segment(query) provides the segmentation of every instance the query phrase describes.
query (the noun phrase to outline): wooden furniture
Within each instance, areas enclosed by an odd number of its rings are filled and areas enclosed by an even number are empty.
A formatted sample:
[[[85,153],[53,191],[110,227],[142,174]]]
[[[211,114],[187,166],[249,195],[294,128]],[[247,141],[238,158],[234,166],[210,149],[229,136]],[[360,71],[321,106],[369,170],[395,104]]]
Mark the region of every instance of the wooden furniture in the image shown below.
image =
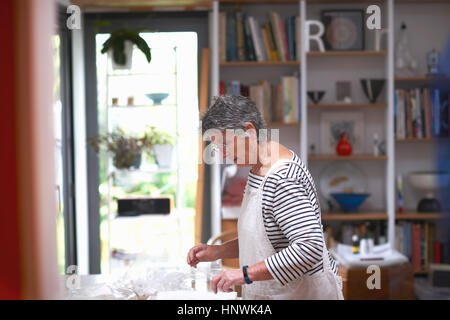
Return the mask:
[[[343,292],[345,300],[405,300],[414,299],[414,274],[412,266],[410,263],[401,265],[385,267],[380,267],[380,289],[369,289],[367,285],[367,279],[374,273],[367,273],[366,268],[350,268],[343,266],[339,266],[339,274],[343,280]]]
[[[203,160],[202,162],[198,164],[198,173],[197,188],[195,208],[195,244],[201,242],[202,229],[203,207],[204,178],[205,166]],[[209,58],[210,52],[209,48],[203,48],[201,54],[202,54],[201,67],[201,75],[200,79],[201,83],[200,89],[199,104],[199,108],[200,114],[204,114],[207,109],[208,98],[209,80]],[[202,139],[202,143],[198,153],[202,154],[205,146],[205,143]]]
[[[222,232],[226,234],[221,238],[222,242],[225,242],[233,239],[237,237],[237,220],[233,219],[222,219]],[[239,259],[235,258],[237,259],[223,259],[222,263],[224,267],[231,268],[239,268]]]

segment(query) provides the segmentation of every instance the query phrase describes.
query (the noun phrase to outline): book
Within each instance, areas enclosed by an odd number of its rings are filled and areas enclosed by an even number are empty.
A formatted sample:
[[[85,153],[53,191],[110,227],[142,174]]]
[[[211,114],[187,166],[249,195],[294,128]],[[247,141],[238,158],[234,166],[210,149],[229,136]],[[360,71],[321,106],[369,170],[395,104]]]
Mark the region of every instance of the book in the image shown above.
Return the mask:
[[[265,23],[263,28],[264,30],[264,32],[267,36],[268,46],[269,48],[268,49],[270,53],[269,58],[270,61],[278,61],[278,55],[276,50],[276,46],[272,38],[270,28],[270,23],[268,22],[266,23]]]
[[[257,61],[256,56],[250,28],[248,17],[245,14],[244,19],[244,28],[245,40],[245,44],[247,60],[250,61]]]
[[[421,229],[419,224],[413,224],[412,227],[412,238],[413,242],[412,261],[413,269],[415,272],[420,271],[421,267]]]
[[[281,18],[279,22],[280,24],[280,29],[282,40],[282,44],[284,51],[285,57],[285,61],[289,61],[290,59],[289,55],[289,51],[287,37],[285,25],[284,21]]]
[[[275,41],[280,61],[286,61],[286,54],[284,50],[283,38],[281,32],[281,27],[280,29],[281,24],[279,15],[275,12],[270,12],[269,15],[273,30],[274,31]]]
[[[299,16],[296,16],[295,19],[295,27],[296,51],[296,60],[299,61],[300,61],[301,46],[301,21]]]
[[[231,81],[232,94],[235,95],[241,95],[240,88],[240,82],[238,81]]]
[[[424,88],[423,93],[424,99],[425,119],[425,137],[427,138],[431,138],[431,111],[430,102],[431,104],[430,97],[430,93],[429,88]]]
[[[264,25],[262,29],[263,41],[266,54],[267,58],[268,56],[268,61],[273,61],[272,53],[270,47],[269,43],[269,39],[267,29],[265,25]]]
[[[236,27],[235,15],[230,13],[227,13],[226,26],[226,53],[227,61],[236,61],[237,59]]]
[[[396,111],[397,117],[396,121],[397,133],[397,138],[400,139],[405,139],[406,137],[405,124],[406,123],[405,116],[405,95],[403,90],[396,89],[398,90],[394,91],[396,92]]]
[[[282,86],[280,81],[277,85],[277,98],[278,96],[277,105],[278,115],[277,119],[279,122],[283,122],[283,103]]]
[[[291,26],[291,21],[290,17],[285,20],[285,26],[286,34],[288,49],[288,56],[290,61],[291,61],[295,60],[294,53],[294,37],[293,32],[292,34],[293,29]]]
[[[244,61],[246,60],[245,51],[244,32],[243,21],[243,12],[239,11],[238,11],[234,14],[236,14],[236,27],[237,47],[237,56],[239,61]]]
[[[405,91],[405,104],[406,130],[405,129],[406,137],[409,138],[413,138],[412,120],[411,109],[412,111],[411,104],[411,100],[410,93],[409,91]]]
[[[271,22],[267,22],[269,34],[269,39],[271,47],[271,49],[273,52],[274,57],[274,61],[280,61],[279,52],[278,54],[277,46],[275,38],[275,36],[272,24]]]
[[[432,109],[431,107],[432,113],[432,125],[433,131],[432,133],[433,137],[439,137],[440,135],[440,101],[439,90],[435,88],[432,92]]]
[[[263,112],[262,114],[266,122],[271,122],[271,103],[270,105],[271,99],[271,94],[270,83],[266,80],[262,80],[258,81],[258,83],[261,87],[263,97],[262,99],[263,103],[262,108]]]
[[[255,50],[257,61],[265,61],[264,56],[263,47],[261,39],[260,40],[258,29],[259,31],[259,26],[257,21],[254,17],[250,16],[251,17],[248,17],[251,34],[252,39]]]
[[[277,86],[275,85],[271,85],[271,117],[270,121],[273,122],[277,122],[279,121],[278,117],[277,98]]]
[[[283,99],[282,98],[283,112],[283,123],[293,123],[298,122],[298,78],[294,76],[285,76],[281,78]]]
[[[226,42],[226,12],[220,12],[219,15],[219,61],[222,62],[226,62],[227,60],[227,56],[226,51],[227,47]]]

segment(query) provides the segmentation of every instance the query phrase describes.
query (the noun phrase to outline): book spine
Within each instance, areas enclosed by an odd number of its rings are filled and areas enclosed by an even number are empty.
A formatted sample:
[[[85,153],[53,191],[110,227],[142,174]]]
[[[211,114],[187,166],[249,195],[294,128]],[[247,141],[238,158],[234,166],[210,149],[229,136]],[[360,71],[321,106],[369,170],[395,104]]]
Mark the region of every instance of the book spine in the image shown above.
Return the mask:
[[[279,53],[277,47],[274,30],[271,22],[268,22],[269,39],[271,46],[272,51],[274,52],[274,61],[280,61]]]
[[[244,61],[246,60],[245,53],[244,39],[243,22],[243,13],[239,11],[237,12],[236,13],[236,30],[237,44],[238,60],[240,61]]]
[[[252,38],[251,33],[249,22],[249,20],[247,16],[246,15],[244,21],[244,25],[245,39],[247,52],[248,60],[251,61],[256,61],[256,57],[254,45]]]
[[[439,264],[441,263],[441,254],[440,247],[441,249],[440,243],[439,241],[435,241],[434,244],[434,263]]]
[[[424,98],[425,116],[425,128],[426,138],[430,138],[432,137],[431,132],[431,119],[430,100],[430,92],[428,88],[424,88],[423,94]]]
[[[286,54],[284,51],[284,47],[281,33],[280,28],[280,21],[278,13],[272,12],[270,15],[272,26],[274,30],[275,40],[277,47],[278,53],[281,61],[286,61]]]
[[[226,27],[227,28],[226,39],[227,46],[226,51],[227,57],[227,61],[236,61],[237,59],[236,48],[236,25],[235,16],[232,14],[227,14],[227,18]]]
[[[241,94],[240,89],[240,81],[231,81],[232,89],[232,94],[235,95],[239,95]]]
[[[413,224],[412,229],[413,250],[412,255],[412,259],[413,269],[416,273],[416,271],[420,271],[421,263],[421,240],[420,229],[420,225],[416,224]]]
[[[292,29],[290,25],[291,23],[291,19],[289,18],[288,17],[285,21],[285,27],[287,40],[289,56],[289,60],[292,61],[294,60],[293,53],[294,55],[293,45],[294,45],[292,33]]]
[[[266,54],[267,58],[268,56],[268,61],[273,61],[273,59],[270,48],[269,43],[268,35],[267,31],[266,26],[263,26],[262,31],[264,46]]]
[[[281,18],[280,21],[280,28],[282,40],[282,44],[284,49],[285,56],[285,60],[288,61],[290,60],[289,55],[289,51],[287,38],[285,24],[283,20]]]
[[[405,91],[405,95],[406,123],[407,123],[406,128],[406,137],[409,138],[413,138],[412,121],[411,108],[411,104],[410,95],[409,91]]]
[[[282,84],[280,81],[277,85],[277,103],[278,117],[277,117],[279,122],[283,122],[284,121],[283,116],[283,105],[282,88]]]
[[[264,61],[264,57],[261,44],[259,40],[258,29],[259,28],[258,23],[253,17],[249,17],[249,23],[253,42],[255,50],[257,61]]]
[[[298,15],[295,19],[295,24],[296,42],[296,60],[299,61],[300,61],[301,48],[301,21],[299,16]]]
[[[271,85],[271,120],[272,122],[276,122],[280,120],[278,118],[277,101],[277,86],[273,85]]]
[[[226,49],[227,49],[226,42],[226,12],[220,12],[219,17],[219,56],[220,62],[226,62],[227,58]]]
[[[433,92],[433,101],[434,127],[434,135],[435,137],[439,137],[440,135],[440,97],[439,99],[440,94],[438,89],[434,89]]]

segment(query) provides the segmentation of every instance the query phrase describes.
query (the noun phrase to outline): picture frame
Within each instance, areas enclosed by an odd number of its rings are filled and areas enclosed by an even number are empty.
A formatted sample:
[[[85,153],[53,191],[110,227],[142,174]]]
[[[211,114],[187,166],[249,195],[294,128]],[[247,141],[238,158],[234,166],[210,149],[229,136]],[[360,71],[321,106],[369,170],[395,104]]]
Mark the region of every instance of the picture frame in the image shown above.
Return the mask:
[[[349,111],[325,111],[320,114],[320,153],[326,155],[332,155],[336,154],[336,146],[341,137],[343,131],[347,131],[347,138],[352,145],[352,154],[364,154],[364,113],[360,111],[359,112]]]
[[[321,10],[321,19],[325,29],[323,37],[323,40],[326,50],[331,51],[360,51],[365,50],[365,40],[364,11],[361,9],[341,9],[337,10]]]

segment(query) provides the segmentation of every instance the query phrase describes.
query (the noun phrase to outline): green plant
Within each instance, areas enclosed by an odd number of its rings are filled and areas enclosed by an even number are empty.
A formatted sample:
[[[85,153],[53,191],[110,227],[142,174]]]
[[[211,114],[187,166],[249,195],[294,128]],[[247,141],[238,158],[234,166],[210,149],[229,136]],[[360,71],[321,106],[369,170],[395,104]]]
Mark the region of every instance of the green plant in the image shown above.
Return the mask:
[[[175,140],[172,134],[169,133],[165,131],[159,130],[154,127],[148,127],[146,132],[150,138],[152,145],[164,144],[168,144],[172,145],[175,144]]]
[[[104,42],[101,53],[107,53],[111,48],[113,57],[115,63],[122,66],[126,64],[126,60],[127,58],[125,52],[125,41],[130,41],[138,47],[144,54],[146,58],[149,63],[151,62],[151,50],[145,40],[138,34],[143,30],[127,29],[120,29],[111,33],[110,38]]]
[[[142,152],[150,152],[152,147],[152,139],[148,132],[145,132],[142,137],[138,137],[126,134],[122,129],[118,128],[114,132],[89,138],[88,143],[93,146],[95,151],[98,153],[102,147],[104,148],[113,155],[113,160],[114,166],[118,169],[128,169],[132,167],[139,167],[141,160]]]

